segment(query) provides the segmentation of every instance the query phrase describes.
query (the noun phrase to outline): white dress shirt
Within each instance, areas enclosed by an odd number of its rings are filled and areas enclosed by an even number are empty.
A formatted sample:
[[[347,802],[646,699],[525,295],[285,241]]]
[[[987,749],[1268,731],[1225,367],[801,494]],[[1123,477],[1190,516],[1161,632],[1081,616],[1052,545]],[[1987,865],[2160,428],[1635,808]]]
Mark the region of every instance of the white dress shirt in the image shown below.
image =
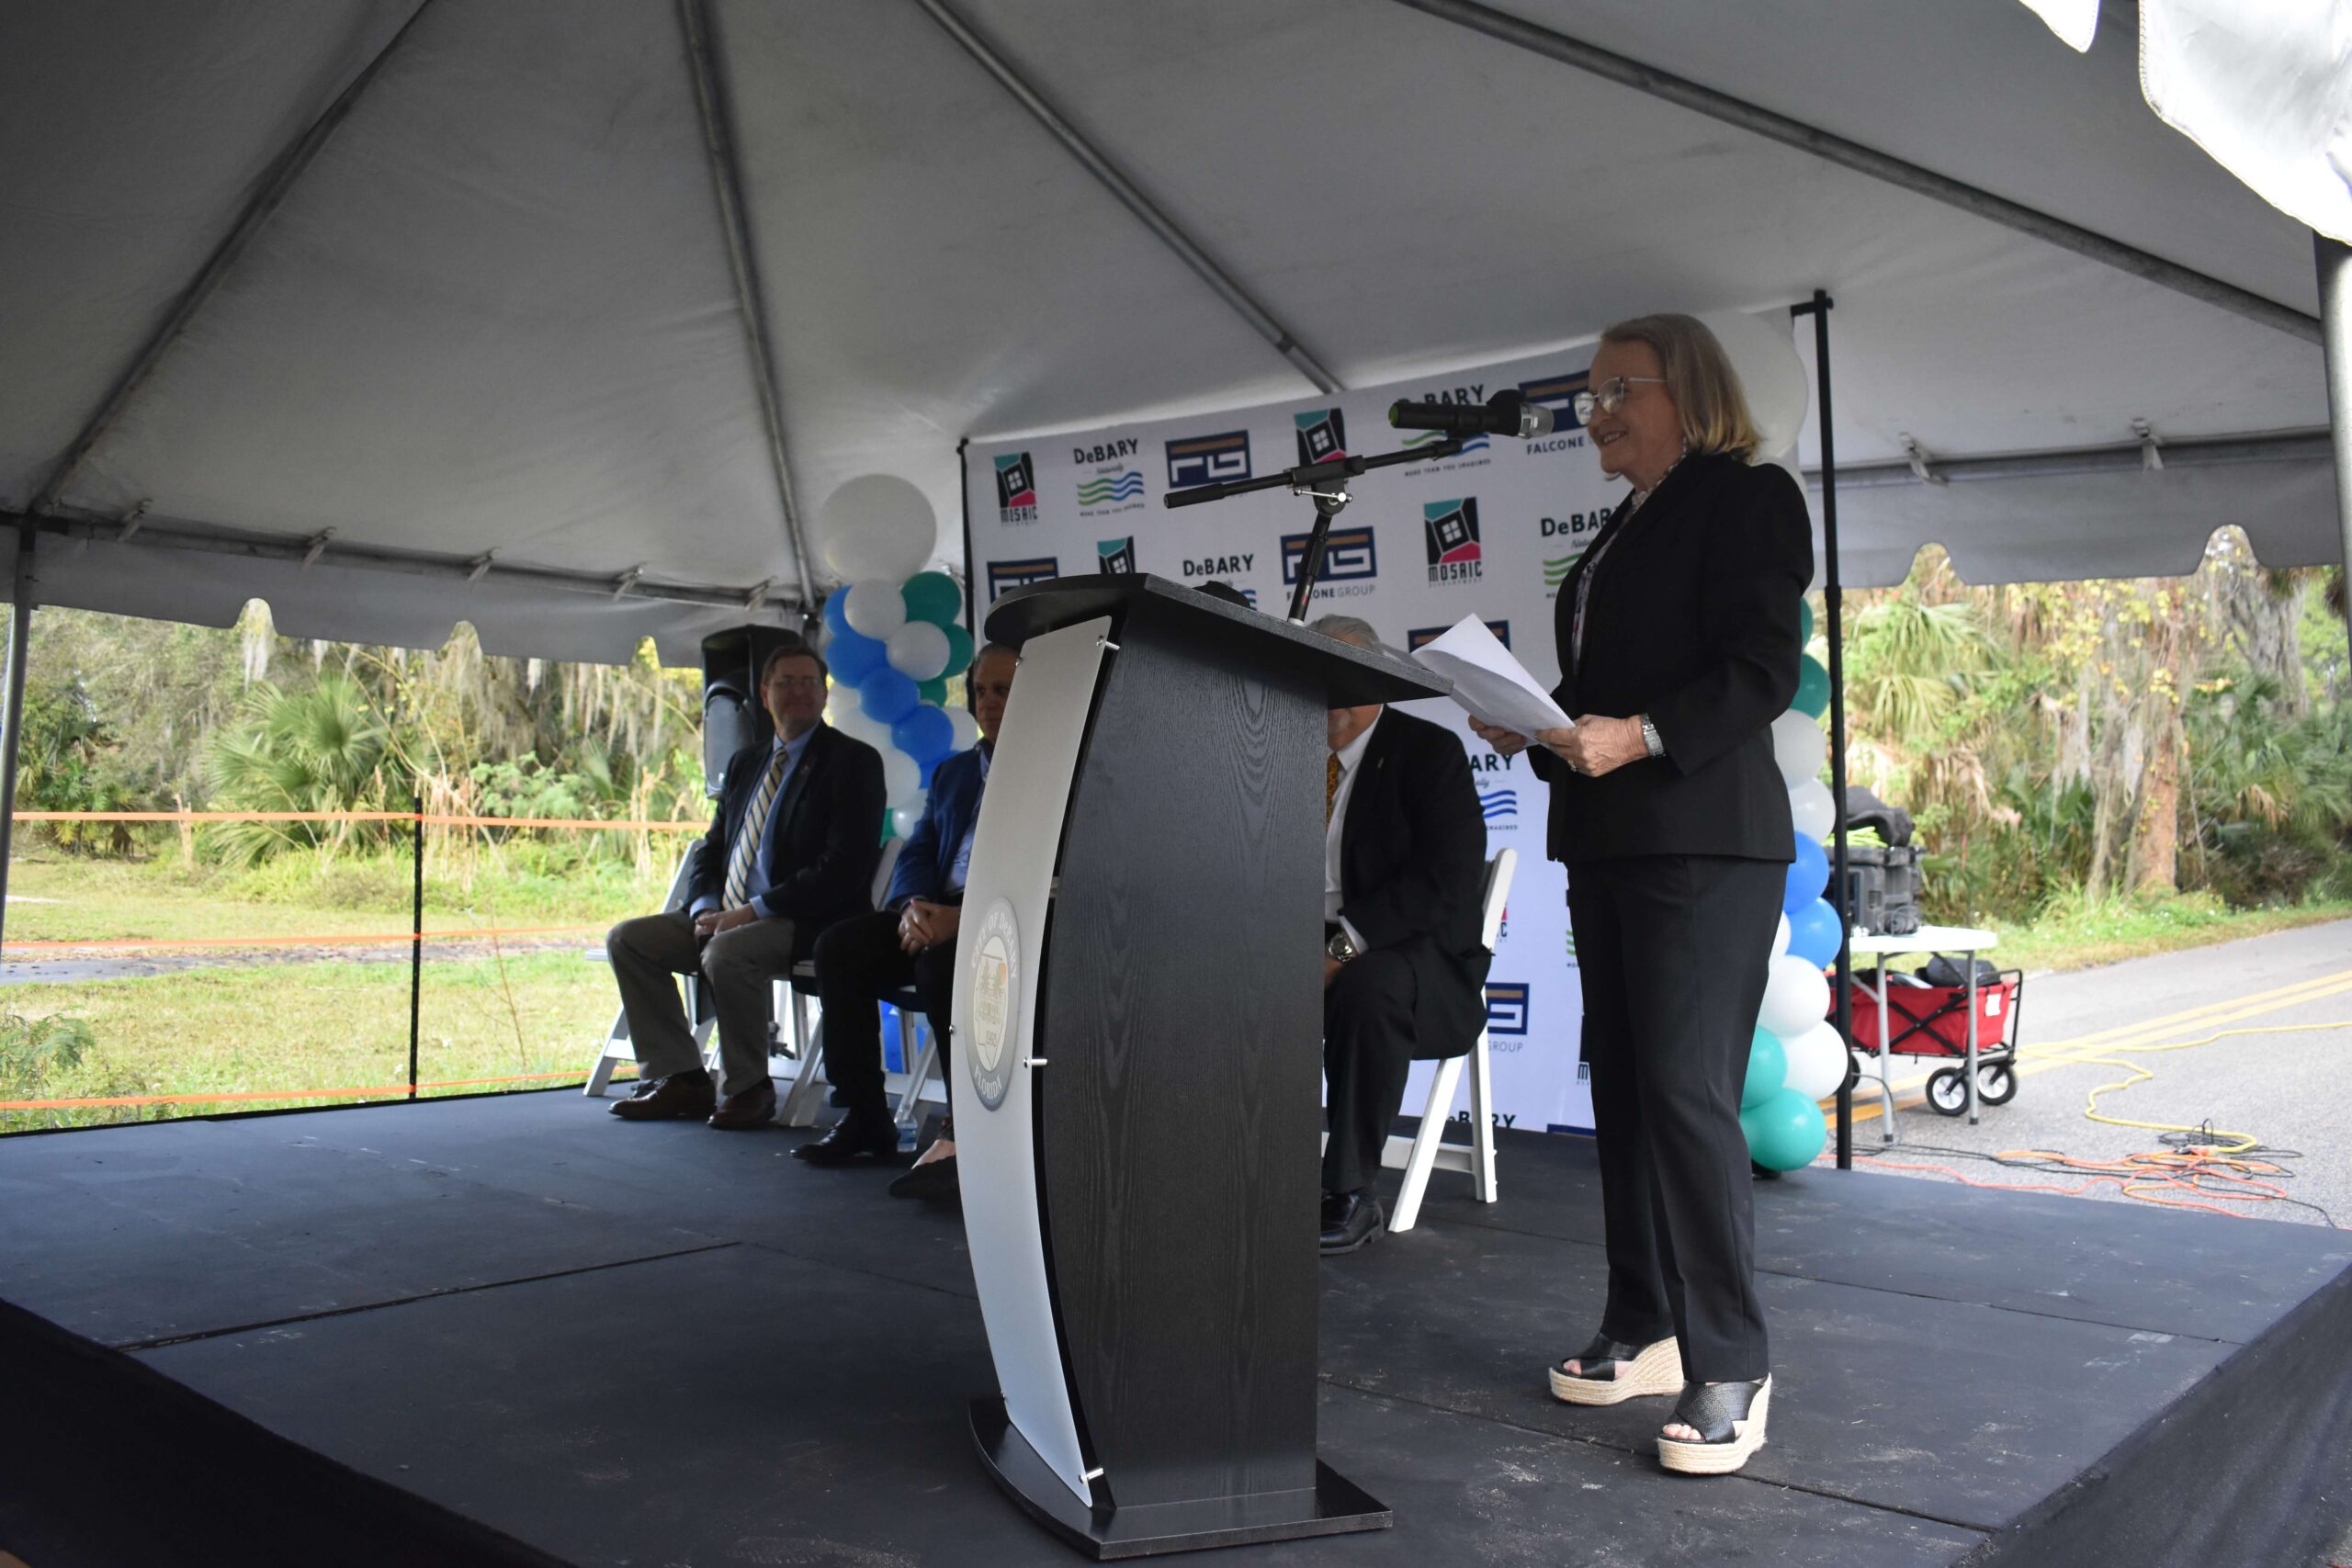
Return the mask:
[[[1326,921],[1339,924],[1359,953],[1368,946],[1359,932],[1339,914],[1342,900],[1341,879],[1341,846],[1347,812],[1358,770],[1372,736],[1385,710],[1336,754],[1341,773],[1332,802],[1326,840],[1326,882],[1324,902]]]

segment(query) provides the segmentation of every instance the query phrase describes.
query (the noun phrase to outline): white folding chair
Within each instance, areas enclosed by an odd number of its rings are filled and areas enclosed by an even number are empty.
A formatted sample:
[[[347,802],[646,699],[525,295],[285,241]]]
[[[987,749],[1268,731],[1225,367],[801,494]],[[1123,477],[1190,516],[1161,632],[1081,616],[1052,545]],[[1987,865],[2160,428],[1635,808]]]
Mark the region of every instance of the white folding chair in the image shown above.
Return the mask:
[[[616,1067],[636,1061],[625,1010],[618,1010],[593,1062],[583,1093],[594,1098],[605,1096]],[[697,1047],[701,1049],[707,1069],[716,1064],[715,1014],[699,976],[684,976],[684,1012]],[[701,840],[691,842],[681,857],[662,908],[666,911],[683,908],[701,847]],[[607,952],[601,942],[582,955],[594,962],[608,963]]]
[[[1413,1229],[1431,1170],[1440,1168],[1469,1174],[1476,1201],[1492,1203],[1497,1198],[1487,1031],[1482,1028],[1470,1053],[1439,1061],[1416,1135],[1411,1138],[1393,1134],[1383,1146],[1382,1167],[1405,1171],[1395,1210],[1386,1224],[1392,1233]],[[1517,858],[1515,849],[1501,850],[1487,864],[1482,898],[1482,944],[1491,953],[1497,942]],[[1464,1061],[1470,1066],[1470,1142],[1466,1146],[1442,1141]]]
[[[831,1087],[823,1069],[823,1026],[821,1004],[817,1000],[815,964],[805,959],[775,983],[775,1022],[771,1024],[771,1037],[791,1060],[791,1086],[784,1097],[775,1120],[789,1128],[813,1125],[823,1091]],[[912,989],[882,998],[902,1012],[902,1049],[909,1059],[906,1072],[886,1075],[886,1092],[899,1096],[895,1118],[903,1134],[918,1129],[928,1079],[938,1059],[937,1043],[932,1040]],[[903,841],[895,838],[886,843],[874,880],[872,897],[877,905],[887,893]],[[919,1052],[910,1038],[919,1032],[924,1041]]]

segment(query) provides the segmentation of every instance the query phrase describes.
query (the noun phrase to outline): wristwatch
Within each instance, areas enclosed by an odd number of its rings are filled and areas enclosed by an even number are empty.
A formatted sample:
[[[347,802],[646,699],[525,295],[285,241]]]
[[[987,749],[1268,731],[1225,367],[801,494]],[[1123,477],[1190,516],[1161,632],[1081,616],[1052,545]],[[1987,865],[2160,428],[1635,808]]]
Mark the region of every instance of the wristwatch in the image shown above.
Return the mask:
[[[1660,757],[1666,752],[1662,739],[1654,723],[1645,713],[1640,716],[1639,721],[1643,739],[1648,755],[1653,758]]]
[[[1343,929],[1333,933],[1327,942],[1326,953],[1336,962],[1345,964],[1359,955],[1359,952]]]

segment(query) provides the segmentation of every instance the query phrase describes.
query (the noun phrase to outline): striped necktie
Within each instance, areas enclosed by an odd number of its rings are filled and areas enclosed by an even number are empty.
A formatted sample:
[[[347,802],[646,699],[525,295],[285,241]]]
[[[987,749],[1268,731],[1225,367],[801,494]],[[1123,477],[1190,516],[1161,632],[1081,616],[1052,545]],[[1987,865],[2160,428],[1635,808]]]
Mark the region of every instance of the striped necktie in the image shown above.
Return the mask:
[[[789,753],[784,746],[777,746],[740,827],[729,857],[723,903],[725,908],[732,909],[748,904],[749,881],[770,812],[773,808]]]
[[[1336,796],[1342,772],[1337,752],[1331,752],[1328,760],[1327,774],[1326,822],[1328,826],[1331,818]]]

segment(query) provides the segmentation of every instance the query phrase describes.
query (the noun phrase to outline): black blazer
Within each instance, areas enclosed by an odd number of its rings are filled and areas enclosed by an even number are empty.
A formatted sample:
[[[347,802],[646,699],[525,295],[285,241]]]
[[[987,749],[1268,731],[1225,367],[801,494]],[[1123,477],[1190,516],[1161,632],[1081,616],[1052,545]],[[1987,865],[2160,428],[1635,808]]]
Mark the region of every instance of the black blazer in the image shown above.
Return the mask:
[[[1716,455],[1686,457],[1629,520],[1621,507],[1559,587],[1555,633],[1563,679],[1554,696],[1569,716],[1651,716],[1666,755],[1628,764],[1598,779],[1577,774],[1542,747],[1530,747],[1531,761],[1551,787],[1547,852],[1563,863],[1664,854],[1717,855],[1788,863],[1793,856],[1793,831],[1786,786],[1774,761],[1769,728],[1794,697],[1800,660],[1800,602],[1813,571],[1810,523],[1803,493],[1785,469]],[[1589,597],[1582,668],[1571,670],[1570,631],[1577,584],[1607,544]]]
[[[837,919],[872,908],[871,885],[880,854],[885,788],[882,761],[875,749],[819,722],[773,810],[781,815],[768,841],[768,904],[774,914],[796,921],[795,953],[808,955],[820,933]],[[728,762],[718,806],[701,850],[688,895],[688,908],[702,897],[723,898],[731,842],[764,772],[769,746],[764,743],[741,749]]]
[[[1411,964],[1417,981],[1414,1057],[1454,1056],[1470,1050],[1487,1018],[1483,989],[1491,954],[1481,944],[1481,898],[1486,841],[1484,819],[1462,745],[1454,734],[1390,707],[1377,721],[1351,786],[1340,839],[1341,913],[1373,949],[1396,949]]]

